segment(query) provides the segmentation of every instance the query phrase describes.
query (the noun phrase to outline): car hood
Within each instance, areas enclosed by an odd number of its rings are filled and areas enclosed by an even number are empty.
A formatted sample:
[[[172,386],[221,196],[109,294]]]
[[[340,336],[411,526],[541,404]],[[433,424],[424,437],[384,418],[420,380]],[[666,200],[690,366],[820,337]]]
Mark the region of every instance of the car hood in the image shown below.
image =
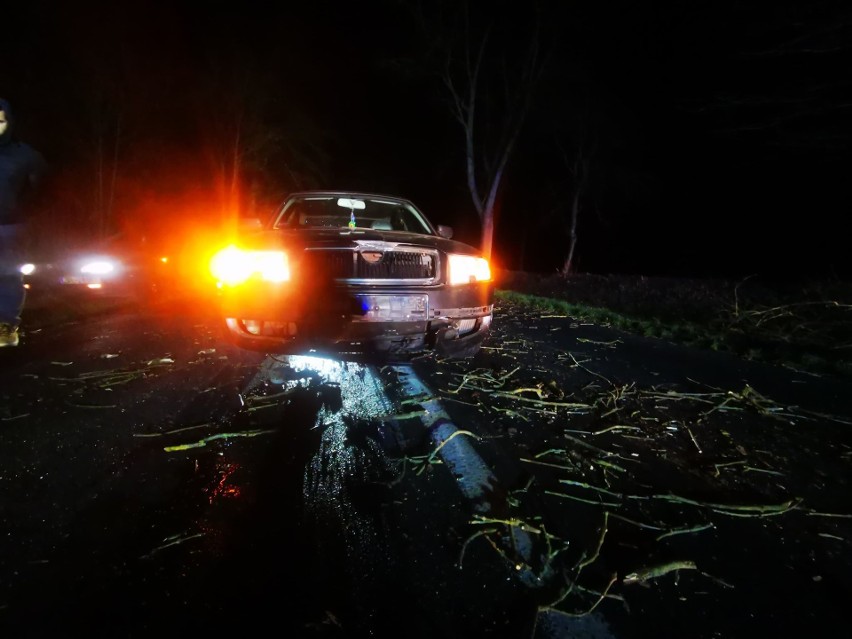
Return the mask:
[[[258,231],[242,236],[241,243],[245,248],[263,249],[278,248],[286,249],[323,248],[356,248],[373,243],[389,243],[404,246],[412,246],[435,249],[441,252],[478,255],[476,249],[466,244],[438,236],[433,236],[397,231],[387,231],[368,229],[324,229],[282,229]]]

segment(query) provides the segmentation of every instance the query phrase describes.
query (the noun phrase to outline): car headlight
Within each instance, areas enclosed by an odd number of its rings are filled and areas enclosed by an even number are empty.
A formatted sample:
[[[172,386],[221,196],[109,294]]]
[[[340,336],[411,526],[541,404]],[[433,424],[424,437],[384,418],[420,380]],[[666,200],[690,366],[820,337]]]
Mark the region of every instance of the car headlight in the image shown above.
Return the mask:
[[[465,284],[490,280],[491,276],[489,264],[484,258],[466,255],[454,254],[449,254],[449,267],[448,271],[449,281],[451,285]]]
[[[30,275],[37,269],[33,263],[24,263],[19,266],[19,271],[24,275]]]
[[[80,268],[80,272],[87,274],[98,275],[103,275],[111,273],[116,269],[115,264],[111,261],[100,259],[84,262]]]
[[[231,285],[237,285],[253,277],[258,277],[263,280],[273,282],[282,282],[290,280],[290,271],[286,254],[282,251],[264,251],[244,250],[231,246],[220,251],[212,257],[210,264],[210,270],[214,277],[221,282]]]

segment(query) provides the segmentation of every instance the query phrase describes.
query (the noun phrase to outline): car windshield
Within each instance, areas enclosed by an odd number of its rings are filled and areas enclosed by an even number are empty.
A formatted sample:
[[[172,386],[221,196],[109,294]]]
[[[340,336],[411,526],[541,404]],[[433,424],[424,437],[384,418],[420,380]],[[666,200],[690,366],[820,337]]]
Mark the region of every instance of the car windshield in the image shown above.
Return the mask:
[[[391,230],[433,235],[431,226],[421,213],[409,203],[387,199],[343,196],[339,195],[312,195],[303,197],[293,197],[286,202],[274,225],[275,228],[309,228],[326,227],[337,228],[350,226],[350,222],[354,221],[355,228],[369,228],[377,230]]]

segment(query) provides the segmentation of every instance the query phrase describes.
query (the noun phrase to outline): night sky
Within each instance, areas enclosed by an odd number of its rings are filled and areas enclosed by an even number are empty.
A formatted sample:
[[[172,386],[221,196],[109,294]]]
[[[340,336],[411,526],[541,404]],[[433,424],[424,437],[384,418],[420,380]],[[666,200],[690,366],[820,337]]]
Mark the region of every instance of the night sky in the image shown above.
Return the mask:
[[[0,92],[16,109],[19,136],[43,152],[51,169],[38,220],[46,235],[84,230],[86,235],[211,224],[235,206],[243,213],[268,214],[286,193],[304,188],[343,188],[405,195],[420,205],[434,222],[453,225],[458,238],[478,245],[478,220],[465,182],[463,132],[451,114],[436,52],[454,30],[420,30],[407,1],[274,3],[32,2],[2,9]],[[567,256],[566,221],[578,181],[571,167],[581,151],[588,176],[581,193],[574,267],[580,272],[713,277],[851,278],[844,218],[852,213],[852,185],[846,173],[852,165],[852,6],[847,2],[566,2],[542,2],[541,44],[548,57],[500,189],[494,260],[505,268],[553,273]],[[529,36],[535,2],[472,2],[470,41],[491,24],[485,63],[520,59]],[[239,201],[225,187],[237,121],[242,147]],[[478,99],[489,126],[498,127],[501,101],[496,82]],[[493,66],[490,78],[511,85],[512,75]],[[439,2],[429,2],[427,14],[435,17]],[[477,129],[485,141],[496,129]]]

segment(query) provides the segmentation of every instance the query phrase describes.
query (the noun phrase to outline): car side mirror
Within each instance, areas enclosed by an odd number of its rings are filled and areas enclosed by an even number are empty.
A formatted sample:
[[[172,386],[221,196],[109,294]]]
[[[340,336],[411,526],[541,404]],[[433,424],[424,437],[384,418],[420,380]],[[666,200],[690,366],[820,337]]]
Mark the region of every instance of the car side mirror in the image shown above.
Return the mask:
[[[437,229],[438,235],[447,239],[451,239],[453,235],[453,231],[452,227],[444,225],[438,224]]]

